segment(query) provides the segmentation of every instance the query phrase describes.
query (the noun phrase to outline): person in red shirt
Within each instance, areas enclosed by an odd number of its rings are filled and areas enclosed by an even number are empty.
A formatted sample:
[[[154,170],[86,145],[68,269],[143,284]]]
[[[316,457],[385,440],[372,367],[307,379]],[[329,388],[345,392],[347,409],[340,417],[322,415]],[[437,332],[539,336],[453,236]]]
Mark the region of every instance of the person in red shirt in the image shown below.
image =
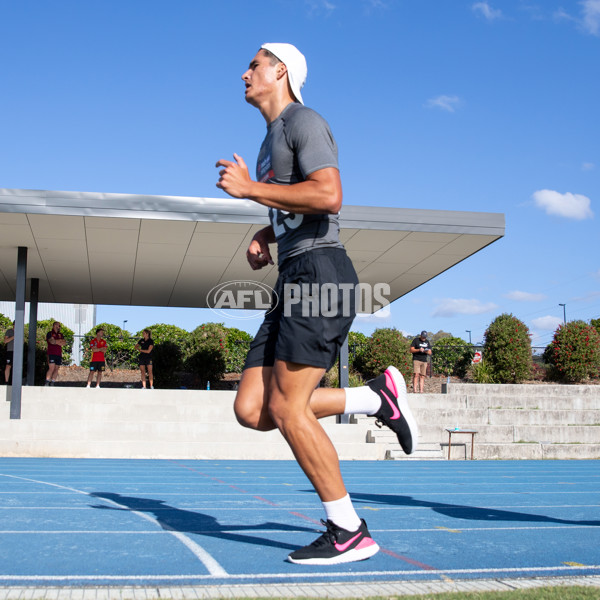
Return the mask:
[[[87,382],[87,388],[90,388],[93,378],[94,373],[97,373],[96,389],[100,389],[100,384],[105,367],[105,354],[107,350],[107,343],[104,337],[104,331],[101,327],[96,330],[96,337],[90,341],[89,347],[91,354],[90,371]]]
[[[58,374],[59,367],[62,363],[62,348],[67,344],[63,334],[60,332],[61,324],[60,322],[54,322],[52,330],[46,334],[47,347],[48,365],[49,367],[46,376],[45,386],[54,386]]]

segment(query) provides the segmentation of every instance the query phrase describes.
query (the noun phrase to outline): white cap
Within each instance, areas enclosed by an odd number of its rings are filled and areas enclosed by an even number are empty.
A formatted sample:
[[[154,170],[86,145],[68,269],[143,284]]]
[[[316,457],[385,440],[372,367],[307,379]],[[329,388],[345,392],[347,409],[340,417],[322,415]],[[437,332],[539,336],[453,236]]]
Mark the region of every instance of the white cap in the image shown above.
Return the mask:
[[[287,69],[289,83],[294,96],[300,103],[304,104],[300,91],[306,81],[307,73],[307,65],[305,57],[296,47],[291,44],[285,43],[265,43],[260,47],[270,52],[286,65]]]

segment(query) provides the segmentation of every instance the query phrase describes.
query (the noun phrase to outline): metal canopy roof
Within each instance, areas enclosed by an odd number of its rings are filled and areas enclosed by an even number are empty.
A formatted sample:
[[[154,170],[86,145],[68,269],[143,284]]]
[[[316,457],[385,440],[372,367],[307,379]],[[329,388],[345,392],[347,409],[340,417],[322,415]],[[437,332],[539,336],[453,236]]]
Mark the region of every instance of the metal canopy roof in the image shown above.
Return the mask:
[[[256,231],[268,224],[267,209],[248,200],[94,193],[0,189],[0,300],[15,300],[18,246],[28,247],[27,279],[39,278],[39,302],[206,308],[206,295],[216,284],[237,280],[255,280],[273,286],[277,275],[276,266],[252,272],[244,257],[249,243]],[[504,214],[354,206],[344,206],[340,215],[341,237],[362,283],[390,283],[392,301],[404,295],[503,236]]]

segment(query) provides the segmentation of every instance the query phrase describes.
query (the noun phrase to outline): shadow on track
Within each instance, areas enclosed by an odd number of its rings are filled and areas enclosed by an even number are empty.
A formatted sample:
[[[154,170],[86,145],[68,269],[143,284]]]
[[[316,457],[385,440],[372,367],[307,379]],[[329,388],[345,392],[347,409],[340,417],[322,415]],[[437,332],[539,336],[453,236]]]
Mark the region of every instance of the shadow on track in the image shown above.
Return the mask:
[[[500,509],[463,505],[457,505],[446,503],[441,503],[419,500],[409,496],[374,494],[350,493],[352,500],[357,503],[372,503],[406,507],[429,508],[435,512],[451,518],[478,521],[496,521],[529,522],[563,524],[583,526],[600,526],[600,521],[589,521],[562,519],[548,516]]]
[[[145,498],[124,496],[115,493],[101,492],[91,492],[89,496],[105,500],[117,506],[97,505],[90,505],[95,509],[115,511],[134,511],[152,514],[156,522],[165,530],[193,534],[262,546],[267,546],[291,550],[295,550],[299,546],[275,541],[260,537],[233,533],[232,531],[270,530],[277,531],[302,532],[315,532],[315,528],[308,528],[293,526],[272,522],[255,525],[233,525],[221,526],[215,517],[207,514],[172,507],[161,500]]]

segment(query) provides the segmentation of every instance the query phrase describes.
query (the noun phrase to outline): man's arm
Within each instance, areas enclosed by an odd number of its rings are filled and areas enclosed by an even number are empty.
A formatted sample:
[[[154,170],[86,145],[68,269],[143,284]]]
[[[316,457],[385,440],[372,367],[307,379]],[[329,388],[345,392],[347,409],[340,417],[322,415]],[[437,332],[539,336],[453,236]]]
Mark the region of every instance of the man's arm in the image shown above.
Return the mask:
[[[4,339],[4,344],[6,344],[13,340],[14,340],[14,336],[6,336],[5,334]]]
[[[272,226],[267,226],[256,233],[253,237],[246,254],[248,262],[253,270],[258,270],[269,264],[273,265],[274,263],[269,250],[269,244],[275,242],[276,238]]]
[[[278,185],[253,181],[250,177],[248,169],[242,157],[234,153],[235,162],[221,159],[215,166],[224,168],[219,172],[220,178],[216,185],[230,195],[237,198],[247,198],[267,207],[284,210],[297,214],[337,214],[342,206],[342,187],[338,169],[331,167],[318,170],[308,175],[305,181],[289,185]]]

